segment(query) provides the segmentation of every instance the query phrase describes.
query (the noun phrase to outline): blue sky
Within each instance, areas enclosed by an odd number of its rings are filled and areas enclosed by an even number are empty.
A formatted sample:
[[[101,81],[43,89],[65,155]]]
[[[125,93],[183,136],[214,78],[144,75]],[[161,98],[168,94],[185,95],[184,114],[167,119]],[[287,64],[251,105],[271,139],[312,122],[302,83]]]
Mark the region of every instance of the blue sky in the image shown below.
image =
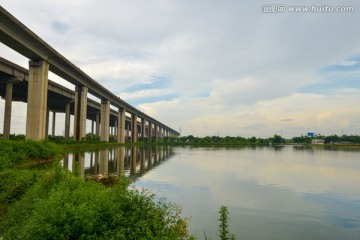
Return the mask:
[[[341,89],[347,89],[360,90],[360,56],[354,56],[356,57],[351,57],[340,63],[333,65],[327,66],[323,68],[318,71],[319,78],[321,79],[320,82],[305,86],[300,89],[301,92],[308,93],[331,94]]]
[[[93,78],[123,99],[176,130],[181,129],[183,135],[211,136],[219,134],[223,136],[266,137],[282,133],[284,137],[298,136],[312,131],[324,134],[360,134],[360,109],[356,107],[360,99],[359,79],[360,57],[360,2],[353,0],[342,1],[308,0],[280,1],[275,4],[296,5],[313,5],[354,6],[354,12],[342,13],[262,13],[263,5],[276,3],[265,1],[171,0],[167,1],[159,0],[129,0],[100,2],[40,0],[38,4],[17,0],[8,1],[0,0],[2,6],[58,51]],[[0,43],[0,55],[26,68],[29,61]],[[22,132],[25,124],[23,118],[27,106],[17,102],[14,109],[18,124],[12,127],[12,132]],[[51,73],[49,78],[70,87],[75,87]],[[62,135],[63,129],[62,117],[60,113],[56,133]],[[4,102],[0,100],[0,113],[3,114]],[[0,127],[3,120],[0,115]]]

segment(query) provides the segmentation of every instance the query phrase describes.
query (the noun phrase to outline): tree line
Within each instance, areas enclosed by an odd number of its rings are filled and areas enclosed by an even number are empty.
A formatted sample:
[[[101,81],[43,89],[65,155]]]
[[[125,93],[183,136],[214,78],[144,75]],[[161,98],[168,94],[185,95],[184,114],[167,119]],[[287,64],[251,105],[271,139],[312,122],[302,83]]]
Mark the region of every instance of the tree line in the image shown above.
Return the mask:
[[[238,137],[225,136],[227,137],[214,136],[198,137],[191,135],[187,136],[173,137],[166,137],[161,139],[153,140],[159,143],[170,144],[244,144],[257,145],[280,144],[303,143],[311,143],[311,140],[316,139],[324,139],[326,143],[360,144],[360,136],[356,135],[344,135],[340,136],[336,135],[331,135],[327,136],[319,135],[315,137],[302,136],[298,136],[288,139],[286,139],[279,135],[276,134],[272,137],[266,138],[248,137],[248,138],[237,136]]]

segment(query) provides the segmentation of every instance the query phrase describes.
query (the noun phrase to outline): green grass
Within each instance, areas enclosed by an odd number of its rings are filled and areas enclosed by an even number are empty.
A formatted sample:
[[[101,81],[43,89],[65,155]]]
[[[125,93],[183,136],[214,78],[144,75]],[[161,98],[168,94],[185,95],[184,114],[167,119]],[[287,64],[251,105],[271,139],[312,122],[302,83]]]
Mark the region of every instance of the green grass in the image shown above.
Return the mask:
[[[127,187],[127,180],[123,179],[114,188],[106,188],[100,184],[90,181],[86,181],[67,172],[64,172],[60,166],[56,166],[55,171],[45,174],[43,178],[35,180],[33,186],[26,191],[20,200],[10,206],[4,222],[4,239],[188,239],[187,226],[187,220],[180,217],[180,209],[175,205],[162,200],[154,201],[154,195],[146,191],[140,191]],[[3,199],[13,199],[8,196]]]
[[[6,141],[0,140],[0,171],[11,168],[18,164],[22,163],[28,159],[48,159],[52,158],[56,155],[61,153],[63,150],[61,147],[53,143],[46,141],[40,141],[42,142],[19,140],[21,141]]]

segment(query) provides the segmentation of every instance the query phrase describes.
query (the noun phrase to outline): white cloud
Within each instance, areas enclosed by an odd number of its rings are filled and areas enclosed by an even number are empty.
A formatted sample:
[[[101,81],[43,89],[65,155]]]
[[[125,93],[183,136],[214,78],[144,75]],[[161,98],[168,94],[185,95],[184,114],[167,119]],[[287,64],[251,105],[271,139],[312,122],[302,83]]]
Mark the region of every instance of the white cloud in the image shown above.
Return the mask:
[[[166,95],[170,92],[157,89],[151,89],[147,90],[143,90],[131,92],[124,92],[119,94],[119,97],[123,99],[129,100],[145,98],[150,98],[156,96],[158,96],[156,97]]]
[[[359,62],[355,61],[351,61],[347,60],[349,61],[343,61],[339,63],[340,66],[344,66],[349,67],[357,64]]]
[[[358,88],[340,85],[337,90],[322,94],[301,94],[298,89],[321,82],[326,85],[327,79],[337,73],[319,77],[319,70],[333,65],[354,66],[358,61],[347,59],[360,54],[360,30],[354,22],[360,22],[360,15],[354,13],[332,14],[303,14],[299,13],[271,14],[261,13],[262,2],[246,1],[160,1],[119,1],[111,0],[106,3],[81,1],[41,1],[37,5],[14,0],[5,2],[1,5],[62,54],[99,82],[117,94],[121,93],[123,100],[145,99],[153,94],[165,97],[156,103],[143,102],[138,106],[154,117],[177,130],[181,126],[184,134],[207,135],[218,131],[223,135],[241,135],[270,136],[282,130],[285,135],[287,128],[294,134],[300,134],[309,128],[316,128],[328,133],[336,132],[339,126],[347,128],[348,133],[359,134],[359,127],[354,120],[359,117],[352,104],[358,100]],[[154,76],[167,76],[168,83],[161,91],[153,88],[128,91],[133,86],[151,81]],[[2,56],[27,67],[27,61],[0,46]],[[176,95],[176,99],[166,100],[164,92]],[[358,1],[350,1],[349,5],[360,7]],[[296,0],[292,4],[304,5],[304,1]],[[333,1],[334,5],[342,5],[343,1]],[[330,112],[326,119],[320,114]],[[292,121],[280,121],[284,119],[292,119]]]

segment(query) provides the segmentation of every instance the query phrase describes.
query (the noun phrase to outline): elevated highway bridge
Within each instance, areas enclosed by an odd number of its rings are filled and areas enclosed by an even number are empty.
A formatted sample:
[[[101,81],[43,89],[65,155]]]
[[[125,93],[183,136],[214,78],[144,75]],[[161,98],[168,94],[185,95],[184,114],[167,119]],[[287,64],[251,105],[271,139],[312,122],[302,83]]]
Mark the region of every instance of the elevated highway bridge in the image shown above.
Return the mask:
[[[81,140],[86,134],[86,119],[91,120],[96,127],[96,134],[104,141],[109,141],[111,126],[115,130],[117,141],[121,143],[125,141],[125,133],[131,132],[131,138],[134,143],[140,137],[149,137],[178,136],[179,133],[161,122],[148,115],[121,99],[97,82],[59,53],[8,12],[0,6],[0,41],[6,45],[29,59],[29,69],[25,69],[0,57],[0,94],[5,100],[5,107],[3,136],[5,140],[10,136],[11,108],[12,101],[21,101],[27,103],[26,131],[26,139],[42,140],[47,137],[49,122],[49,111],[53,111],[54,117],[56,112],[65,112],[65,137],[69,139],[70,129],[70,114],[74,115],[73,136],[74,140]],[[48,79],[48,71],[52,72],[69,82],[75,85],[75,90],[71,90]],[[88,98],[88,93],[100,99],[100,103]],[[116,107],[118,111],[114,110],[109,106]],[[131,116],[127,117],[125,113]]]

